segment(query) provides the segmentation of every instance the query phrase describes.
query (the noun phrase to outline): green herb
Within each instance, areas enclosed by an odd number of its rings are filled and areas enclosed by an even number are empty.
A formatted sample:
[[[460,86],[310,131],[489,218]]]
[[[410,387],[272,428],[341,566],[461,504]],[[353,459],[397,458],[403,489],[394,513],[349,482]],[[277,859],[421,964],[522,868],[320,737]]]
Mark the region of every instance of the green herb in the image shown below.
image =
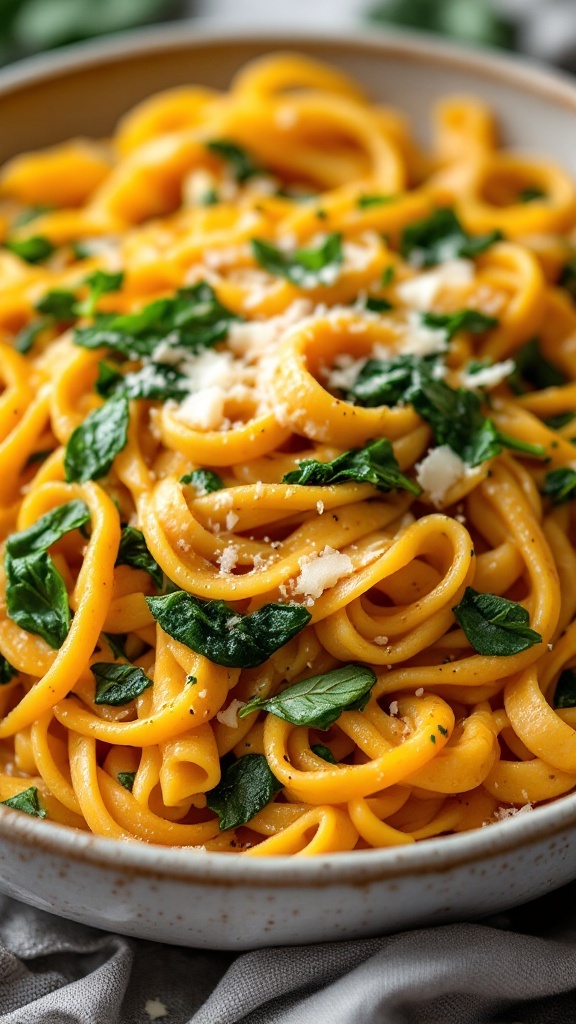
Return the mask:
[[[470,466],[474,466],[501,453],[505,447],[536,458],[544,457],[544,447],[527,444],[498,431],[493,422],[481,413],[481,399],[475,392],[460,388],[454,389],[443,381],[434,379],[434,369],[437,364],[437,357],[419,357],[405,355],[386,360],[369,360],[362,369],[347,396],[358,404],[367,406],[388,405],[411,402],[418,413],[431,427],[439,445],[446,444]]]
[[[18,240],[14,239],[5,241],[5,247],[24,261],[33,264],[41,262],[45,260],[52,255],[56,248],[50,240],[41,236],[33,236]]]
[[[189,685],[192,686],[197,684],[197,677],[191,674],[186,677],[185,685]]]
[[[91,671],[95,678],[96,684],[94,703],[100,705],[122,706],[128,703],[143,693],[148,687],[152,686],[152,681],[141,668],[129,664],[101,662],[91,665]]]
[[[129,28],[149,22],[158,22],[162,16],[173,13],[173,4],[168,0],[122,0],[122,4],[114,0],[101,0],[97,4],[90,0],[38,0],[6,0],[0,6],[1,11],[0,28],[2,35],[2,58],[12,58],[35,52],[40,52],[53,47]]]
[[[282,789],[282,785],[273,774],[264,755],[260,754],[247,754],[237,759],[224,771],[221,781],[214,789],[207,793],[207,806],[219,816],[219,826],[222,831],[238,827],[247,823],[261,810],[274,799],[275,795]]]
[[[560,467],[548,473],[545,478],[543,489],[543,493],[551,498],[553,504],[558,505],[576,498],[576,471],[568,467]]]
[[[30,323],[20,330],[16,338],[15,346],[16,350],[22,354],[28,353],[31,349],[37,337],[40,333],[47,325],[45,321],[39,320]]]
[[[52,212],[52,208],[45,205],[33,205],[23,210],[16,218],[13,223],[13,226],[17,228],[25,226],[44,214]]]
[[[202,469],[196,469],[180,478],[180,482],[184,484],[193,486],[199,494],[206,494],[215,492],[224,488],[224,483],[220,476],[210,470]]]
[[[6,552],[10,559],[23,558],[35,552],[45,551],[72,530],[80,528],[90,521],[90,513],[86,504],[78,498],[56,507],[42,516],[31,526],[25,530],[11,535],[8,539],[6,545]]]
[[[539,187],[535,186],[523,188],[519,193],[517,199],[518,202],[524,204],[537,200],[546,199],[548,194]]]
[[[373,312],[385,312],[391,310],[393,307],[391,303],[386,299],[372,296],[367,296],[364,300],[364,308]]]
[[[402,256],[416,267],[430,267],[455,258],[473,258],[502,238],[501,232],[495,231],[479,236],[472,236],[465,230],[454,211],[448,208],[441,208],[425,219],[410,225],[403,230],[400,249]]]
[[[46,460],[52,453],[53,449],[46,449],[33,452],[29,455],[26,461],[26,466],[30,466],[40,464],[46,461]]]
[[[402,474],[395,457],[391,443],[386,437],[368,444],[364,449],[350,449],[326,464],[315,460],[302,460],[298,468],[286,474],[283,478],[283,483],[313,486],[325,486],[352,481],[370,483],[379,490],[386,492],[398,488],[404,489],[415,495],[421,494],[419,486]]]
[[[164,596],[145,598],[153,615],[164,631],[180,642],[218,664],[230,667],[255,667],[267,660],[272,654],[300,632],[312,618],[306,608],[297,605],[267,604],[250,614],[235,613],[221,600],[203,600],[180,590]]]
[[[39,818],[45,818],[47,813],[40,801],[38,791],[36,787],[31,787],[6,800],[0,802],[3,805],[23,812]]]
[[[0,655],[0,686],[8,684],[19,672],[12,666],[4,656]]]
[[[143,533],[134,527],[125,526],[122,533],[116,562],[116,566],[125,565],[148,572],[156,585],[160,589],[163,583],[163,573],[160,567],[151,554],[147,546]]]
[[[387,359],[369,359],[360,370],[354,383],[346,394],[346,399],[364,407],[375,407],[383,405],[392,406],[405,401],[412,388],[418,372],[431,378],[434,367],[438,364],[438,356],[431,356],[421,359],[412,355],[400,355]]]
[[[454,389],[441,380],[436,381],[422,375],[410,394],[410,399],[416,411],[432,427],[438,445],[447,444],[469,466],[473,467],[500,454],[504,447],[538,459],[546,455],[543,446],[532,445],[516,439],[499,431],[491,420],[481,413],[481,399],[475,392],[460,388]]]
[[[43,550],[24,557],[13,558],[6,554],[5,565],[7,578],[6,605],[9,617],[23,629],[40,636],[54,649],[59,649],[67,636],[70,624],[70,613],[66,588],[64,581],[48,554]]]
[[[368,17],[375,21],[435,33],[470,44],[515,49],[518,25],[513,18],[506,17],[488,0],[436,0],[432,3],[428,0],[386,0],[377,4],[368,11]]]
[[[433,733],[432,735],[431,733],[430,738],[431,743],[435,744],[436,742],[436,737]]]
[[[437,727],[438,730],[442,736],[446,736],[448,735],[448,731],[446,728],[439,724]]]
[[[129,420],[129,411],[128,400],[124,395],[109,400],[99,408],[91,412],[88,416],[73,432],[67,444],[64,459],[65,477],[67,482],[84,482],[101,478],[108,473],[116,456],[126,445]]]
[[[557,431],[572,422],[576,416],[576,412],[572,411],[568,411],[548,418],[544,421],[548,427]]]
[[[115,660],[123,659],[127,660],[126,653],[124,647],[127,638],[127,634],[116,634],[116,635],[104,633],[105,638],[111,651],[114,656]]]
[[[256,239],[251,239],[251,246],[255,259],[272,275],[282,277],[301,288],[314,288],[320,285],[328,286],[334,284],[343,260],[342,233],[330,233],[317,248],[304,248],[288,253],[265,241]]]
[[[75,329],[74,343],[89,350],[107,346],[130,358],[150,357],[156,348],[163,342],[174,348],[183,348],[193,352],[212,346],[225,338],[231,323],[242,319],[220,303],[210,285],[203,280],[194,285],[178,290],[173,297],[155,300],[135,314],[113,314],[99,315],[92,326]]]
[[[467,586],[462,601],[452,609],[456,620],[463,630],[472,647],[481,654],[489,656],[512,656],[542,642],[541,635],[529,627],[529,614],[520,604],[493,594],[478,592]]]
[[[158,401],[180,401],[190,393],[190,380],[171,365],[160,363],[148,363],[140,370],[123,374],[116,367],[100,361],[98,378],[94,386],[97,393],[106,399],[123,395],[130,399],[142,399]]]
[[[109,272],[101,270],[96,270],[85,278],[83,283],[87,284],[89,292],[86,299],[76,304],[76,314],[90,317],[94,315],[97,304],[102,295],[113,292],[119,291],[122,287],[124,276],[123,272]]]
[[[368,667],[355,664],[350,664],[323,674],[308,678],[292,685],[272,697],[265,699],[254,697],[238,711],[238,717],[242,718],[257,710],[264,710],[293,724],[326,730],[334,723],[343,711],[359,707],[359,702],[365,700],[376,680],[374,672]]]
[[[363,195],[358,198],[357,205],[359,209],[365,209],[377,206],[389,204],[395,200],[396,196],[392,195],[374,194]]]
[[[315,744],[311,746],[312,752],[322,759],[336,766],[337,762],[331,750],[326,746],[322,744]]]
[[[70,624],[70,616],[67,591],[63,580],[50,557],[46,553],[48,548],[59,541],[66,533],[83,527],[90,520],[90,511],[82,500],[73,500],[52,510],[26,530],[12,535],[8,539],[6,545],[5,566],[7,579],[6,598],[8,615],[22,628],[40,636],[54,649],[58,649],[66,637]]]
[[[205,144],[207,149],[228,163],[237,181],[242,184],[250,179],[263,173],[262,169],[258,166],[250,154],[242,147],[229,139],[214,139]]]
[[[576,707],[576,673],[571,669],[565,669],[560,676],[556,688],[554,698],[554,708],[561,709]]]
[[[34,305],[37,311],[48,316],[54,321],[66,321],[75,319],[76,315],[76,295],[72,291],[61,289],[51,289]]]
[[[540,339],[534,337],[515,354],[515,371],[509,378],[510,385],[516,393],[523,393],[526,389],[525,385],[529,384],[537,390],[550,387],[559,387],[567,383],[567,378],[562,370],[547,360],[543,355],[540,348]]]
[[[132,792],[135,779],[136,772],[118,772],[117,777],[120,784],[127,790],[131,793]]]
[[[499,322],[496,318],[484,314],[474,309],[467,308],[451,313],[434,313],[428,312],[422,314],[422,321],[427,327],[446,330],[447,342],[451,341],[455,334],[463,330],[468,331],[473,334],[480,334],[497,326]]]
[[[210,188],[204,193],[198,201],[198,205],[205,207],[209,207],[215,205],[217,205],[219,201],[219,197],[217,192],[214,188]]]

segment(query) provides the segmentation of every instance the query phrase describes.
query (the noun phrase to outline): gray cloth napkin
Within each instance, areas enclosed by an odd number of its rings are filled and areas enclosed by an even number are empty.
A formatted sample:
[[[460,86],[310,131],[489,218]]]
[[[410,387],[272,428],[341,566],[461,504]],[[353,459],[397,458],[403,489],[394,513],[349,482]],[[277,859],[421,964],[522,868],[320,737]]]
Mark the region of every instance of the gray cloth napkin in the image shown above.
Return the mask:
[[[149,1024],[154,1018],[169,1024],[464,1024],[573,1024],[576,1020],[576,883],[543,898],[479,924],[456,924],[405,932],[387,937],[302,947],[265,949],[239,955],[183,949],[108,934],[68,922],[0,897],[0,1021],[4,1024]]]

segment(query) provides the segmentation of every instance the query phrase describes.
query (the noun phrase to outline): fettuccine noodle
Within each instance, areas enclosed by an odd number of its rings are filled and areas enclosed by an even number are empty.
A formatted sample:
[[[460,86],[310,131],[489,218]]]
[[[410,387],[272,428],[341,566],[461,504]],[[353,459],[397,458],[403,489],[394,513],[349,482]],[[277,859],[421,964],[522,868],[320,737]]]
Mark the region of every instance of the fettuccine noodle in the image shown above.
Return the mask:
[[[125,116],[109,142],[78,140],[11,160],[0,173],[0,721],[0,800],[17,809],[109,837],[259,856],[389,847],[482,826],[559,797],[576,788],[576,281],[570,238],[576,227],[576,190],[569,176],[550,161],[499,150],[494,117],[478,98],[448,97],[434,111],[434,148],[422,151],[401,112],[369,103],[359,87],[336,69],[288,53],[256,61],[239,72],[227,93],[189,86],[158,94]],[[313,680],[292,721],[270,699],[288,692],[295,706],[306,679]],[[347,471],[335,481],[322,473],[338,458]]]

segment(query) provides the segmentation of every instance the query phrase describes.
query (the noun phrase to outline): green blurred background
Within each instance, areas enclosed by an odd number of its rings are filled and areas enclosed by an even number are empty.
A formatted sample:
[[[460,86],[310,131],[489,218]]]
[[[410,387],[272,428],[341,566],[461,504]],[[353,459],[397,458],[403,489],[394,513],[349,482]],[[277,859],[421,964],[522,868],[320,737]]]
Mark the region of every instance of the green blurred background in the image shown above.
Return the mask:
[[[285,0],[0,0],[0,64],[70,43],[110,34],[135,27],[185,18],[214,26],[252,28],[323,28],[327,30],[373,29],[390,25],[438,34],[467,43],[507,49],[518,49],[570,68],[576,67],[576,0],[291,0],[288,5]]]

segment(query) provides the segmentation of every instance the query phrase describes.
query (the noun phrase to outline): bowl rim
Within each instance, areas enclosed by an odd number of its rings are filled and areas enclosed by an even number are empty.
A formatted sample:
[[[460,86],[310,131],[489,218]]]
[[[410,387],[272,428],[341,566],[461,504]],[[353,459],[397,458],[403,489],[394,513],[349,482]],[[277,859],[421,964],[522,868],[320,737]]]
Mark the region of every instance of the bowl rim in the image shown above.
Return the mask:
[[[9,843],[118,872],[218,885],[263,886],[273,883],[289,887],[313,887],[344,883],[355,884],[405,876],[443,873],[455,867],[474,864],[543,840],[548,841],[576,824],[576,792],[562,796],[525,814],[519,814],[485,828],[424,840],[407,846],[326,854],[308,858],[288,855],[257,859],[238,857],[193,847],[168,847],[136,840],[123,842],[36,818],[0,805],[0,837]],[[209,18],[160,27],[156,26],[120,33],[106,40],[79,43],[51,53],[30,57],[0,70],[0,99],[29,85],[39,85],[52,78],[61,78],[78,71],[152,53],[185,48],[200,50],[211,45],[227,48],[251,42],[279,51],[327,46],[349,52],[388,54],[418,63],[441,64],[518,86],[576,112],[576,82],[567,74],[513,54],[504,55],[479,48],[442,41],[429,34],[396,30],[379,30],[377,37],[366,32],[326,31],[312,27],[300,31],[289,26],[256,31],[242,26],[218,29]]]

